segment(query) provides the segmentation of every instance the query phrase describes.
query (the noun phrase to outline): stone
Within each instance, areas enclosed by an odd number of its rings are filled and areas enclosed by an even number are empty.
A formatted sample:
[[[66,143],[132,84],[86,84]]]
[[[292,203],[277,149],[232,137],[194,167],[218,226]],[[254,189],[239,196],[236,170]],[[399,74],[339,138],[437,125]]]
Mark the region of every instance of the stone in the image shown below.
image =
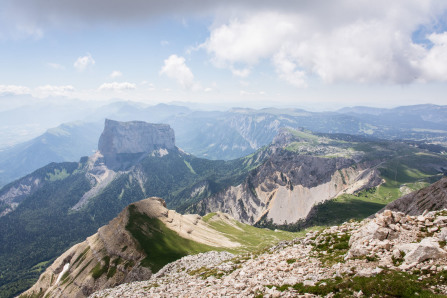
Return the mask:
[[[436,226],[429,228],[426,230],[430,233],[433,233],[437,231],[438,229],[438,227]]]
[[[439,216],[434,220],[434,224],[437,225],[439,225],[443,223],[446,223],[447,221],[447,216]]]
[[[303,285],[306,286],[315,286],[315,282],[311,280],[304,280]]]
[[[380,273],[384,270],[378,267],[374,268],[368,267],[370,268],[364,268],[357,272],[358,277],[359,276],[368,277],[379,274]]]
[[[419,243],[410,243],[398,245],[398,249],[405,252],[405,256],[404,258],[406,263],[411,263],[415,262],[419,263],[424,261],[428,259],[436,259],[444,257],[447,255],[445,251],[441,249],[438,242],[436,238],[431,237],[425,238]]]
[[[447,239],[447,227],[443,227],[440,231],[438,235],[438,239],[441,241],[446,241]]]
[[[415,262],[414,263],[408,264],[404,263],[399,266],[400,269],[404,271],[408,271],[409,270],[416,267],[419,264]]]

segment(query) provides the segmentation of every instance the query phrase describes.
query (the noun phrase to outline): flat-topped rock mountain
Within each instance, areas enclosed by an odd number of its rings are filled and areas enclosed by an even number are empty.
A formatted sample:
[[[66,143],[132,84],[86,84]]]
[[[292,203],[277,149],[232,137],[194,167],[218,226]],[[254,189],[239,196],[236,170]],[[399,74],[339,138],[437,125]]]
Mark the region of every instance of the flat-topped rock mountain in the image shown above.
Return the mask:
[[[138,121],[122,122],[106,119],[103,133],[101,134],[98,145],[98,149],[104,156],[106,164],[111,167],[119,166],[120,162],[124,161],[130,157],[137,157],[134,155],[140,155],[146,153],[150,153],[156,150],[169,150],[175,148],[175,136],[174,131],[168,124],[155,124]]]

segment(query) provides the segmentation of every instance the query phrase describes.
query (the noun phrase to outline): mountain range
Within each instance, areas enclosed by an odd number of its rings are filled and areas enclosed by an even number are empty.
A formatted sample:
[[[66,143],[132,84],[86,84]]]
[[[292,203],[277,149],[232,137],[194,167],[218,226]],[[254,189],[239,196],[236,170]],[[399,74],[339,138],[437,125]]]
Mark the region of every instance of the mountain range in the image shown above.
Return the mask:
[[[176,131],[177,145],[185,151],[202,158],[230,160],[248,155],[269,144],[282,128],[303,128],[322,133],[341,133],[365,136],[391,140],[402,139],[416,141],[418,145],[437,146],[439,152],[446,151],[447,138],[445,112],[446,106],[427,105],[407,106],[390,109],[380,109],[364,107],[345,108],[335,112],[310,112],[298,109],[277,109],[273,108],[257,110],[242,108],[234,108],[227,111],[200,111],[181,106],[161,104],[149,107],[123,102],[117,102],[87,111],[82,110],[82,117],[77,114],[64,118],[80,121],[63,124],[36,138],[0,151],[0,187],[51,162],[74,161],[83,156],[89,156],[96,148],[97,140],[101,133],[103,123],[105,118],[123,121],[139,120],[154,123],[167,123]],[[10,115],[19,115],[21,110],[17,108]],[[65,112],[55,111],[51,115],[65,115]],[[57,118],[53,122],[61,120]]]
[[[380,140],[343,134],[316,134],[306,130],[282,129],[271,145],[263,147],[250,155],[230,161],[209,160],[195,157],[176,147],[174,132],[168,125],[106,120],[96,153],[77,162],[52,163],[0,189],[0,225],[5,228],[0,231],[0,248],[1,292],[16,293],[29,287],[49,262],[75,243],[82,241],[113,218],[128,205],[145,198],[155,196],[163,198],[169,208],[182,212],[205,214],[209,212],[226,212],[236,219],[262,227],[278,227],[296,230],[313,221],[329,218],[323,216],[325,204],[338,203],[331,214],[337,214],[338,207],[346,213],[347,202],[357,202],[357,208],[351,208],[351,217],[368,216],[411,189],[418,189],[442,177],[447,168],[447,159],[445,155],[402,142]],[[332,216],[336,220],[342,220],[344,216]],[[335,202],[341,198],[346,201]]]
[[[304,236],[296,234],[252,228],[240,223],[223,213],[212,213],[202,217],[195,215],[181,215],[165,208],[164,201],[158,198],[150,198],[131,204],[106,226],[100,228],[97,233],[63,253],[21,297],[122,297],[163,296],[205,296],[212,295],[252,297],[261,295],[290,297],[307,294],[351,297],[366,296],[434,296],[447,293],[445,287],[446,261],[447,252],[444,248],[447,232],[447,219],[443,205],[435,204],[445,197],[447,177],[431,185],[402,198],[397,205],[393,203],[369,218],[361,222],[350,221],[341,225],[309,232]],[[253,250],[245,241],[251,237],[267,246],[270,239],[290,239],[261,250]],[[413,216],[404,213],[409,207]]]

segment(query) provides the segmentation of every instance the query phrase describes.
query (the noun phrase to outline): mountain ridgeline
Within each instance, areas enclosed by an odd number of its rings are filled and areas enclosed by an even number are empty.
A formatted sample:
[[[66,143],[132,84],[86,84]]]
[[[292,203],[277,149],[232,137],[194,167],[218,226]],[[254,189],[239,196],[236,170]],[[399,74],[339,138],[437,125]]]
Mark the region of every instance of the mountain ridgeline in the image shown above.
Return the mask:
[[[152,274],[160,270],[163,266],[184,256],[191,254],[224,248],[231,249],[241,245],[232,241],[206,223],[198,215],[181,215],[172,210],[168,210],[163,200],[159,198],[149,198],[130,205],[108,224],[100,228],[97,233],[89,237],[85,241],[75,245],[61,255],[40,277],[38,281],[31,289],[24,293],[21,297],[85,297],[98,290],[112,287],[122,283],[149,279]],[[222,218],[220,222],[224,223],[226,219]]]
[[[115,217],[128,205],[148,197],[162,197],[168,208],[181,212],[205,214],[209,212],[224,212],[243,222],[260,226],[301,228],[293,225],[311,217],[321,219],[321,208],[341,197],[357,200],[362,208],[362,217],[368,216],[409,190],[418,189],[441,178],[447,170],[447,159],[445,155],[402,142],[387,141],[341,134],[315,134],[305,130],[282,129],[272,143],[247,156],[228,161],[197,158],[176,147],[174,133],[168,125],[150,124],[137,121],[125,122],[106,120],[96,153],[77,162],[53,163],[7,185],[0,190],[0,226],[6,228],[0,230],[0,291],[8,297],[29,288],[53,259],[75,244],[81,242]],[[366,201],[364,193],[374,197],[373,206]],[[339,208],[346,210],[342,202]],[[317,205],[320,211],[314,211]]]
[[[438,152],[447,151],[447,122],[445,118],[446,106],[424,105],[398,107],[393,109],[378,109],[363,107],[345,108],[335,112],[311,112],[299,109],[283,109],[269,108],[257,110],[253,109],[235,108],[225,111],[198,111],[182,106],[161,104],[154,106],[144,107],[127,102],[116,102],[92,111],[81,121],[63,124],[28,142],[19,144],[8,149],[0,148],[0,187],[51,162],[74,161],[85,155],[90,155],[96,147],[98,138],[102,132],[104,118],[126,121],[137,120],[168,124],[176,131],[176,144],[185,151],[199,157],[218,160],[220,159],[229,160],[245,156],[271,143],[274,137],[284,128],[304,128],[319,133],[338,133],[392,140],[411,140],[417,147],[437,146]]]

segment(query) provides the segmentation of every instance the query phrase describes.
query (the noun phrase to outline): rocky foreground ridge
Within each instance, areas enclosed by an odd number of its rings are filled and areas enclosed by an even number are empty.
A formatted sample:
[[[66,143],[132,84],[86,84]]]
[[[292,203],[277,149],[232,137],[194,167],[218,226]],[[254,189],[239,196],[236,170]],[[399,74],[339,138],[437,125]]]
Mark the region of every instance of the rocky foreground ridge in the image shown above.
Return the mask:
[[[305,237],[283,242],[265,251],[240,256],[236,256],[223,252],[212,252],[186,257],[167,265],[159,272],[146,281],[123,284],[115,288],[99,291],[89,297],[95,298],[106,297],[283,297],[295,297],[303,295],[307,297],[368,297],[374,295],[381,296],[414,296],[438,293],[447,295],[447,253],[445,245],[447,240],[447,210],[426,212],[418,217],[387,210],[371,219],[367,219],[361,222],[351,222],[321,230],[307,233]]]

